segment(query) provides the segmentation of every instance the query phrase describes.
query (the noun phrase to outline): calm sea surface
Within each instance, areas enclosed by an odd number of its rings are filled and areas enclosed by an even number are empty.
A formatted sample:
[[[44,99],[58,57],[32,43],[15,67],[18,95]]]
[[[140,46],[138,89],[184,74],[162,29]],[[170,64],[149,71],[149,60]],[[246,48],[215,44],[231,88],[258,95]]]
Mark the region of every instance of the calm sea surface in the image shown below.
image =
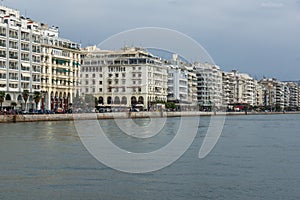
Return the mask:
[[[284,115],[250,116],[227,116],[222,135],[212,152],[203,160],[198,159],[198,153],[207,129],[210,117],[201,117],[198,133],[193,143],[186,153],[172,165],[159,171],[145,174],[129,174],[116,171],[100,163],[89,154],[82,144],[74,126],[74,122],[48,122],[30,123],[0,124],[0,199],[107,199],[111,200],[120,199],[124,200],[157,199],[162,200],[169,199],[173,200],[190,199],[229,199],[300,199],[300,115]],[[172,139],[178,127],[180,118],[169,118],[165,127],[159,135],[148,139],[136,139],[122,133],[113,120],[106,120],[99,122],[111,140],[120,147],[135,152],[149,152],[165,145]],[[140,119],[135,122],[139,124],[147,123],[147,119]]]

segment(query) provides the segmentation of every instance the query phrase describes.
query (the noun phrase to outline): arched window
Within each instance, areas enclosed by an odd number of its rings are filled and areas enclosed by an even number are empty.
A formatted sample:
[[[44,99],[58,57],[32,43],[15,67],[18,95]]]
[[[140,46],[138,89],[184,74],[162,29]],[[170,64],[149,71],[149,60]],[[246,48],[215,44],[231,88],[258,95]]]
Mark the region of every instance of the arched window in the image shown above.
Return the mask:
[[[107,104],[112,104],[112,99],[109,95],[109,97],[107,97]]]
[[[17,99],[18,101],[22,101],[23,99],[21,95],[19,95]]]
[[[131,98],[131,104],[132,106],[136,104],[137,102],[136,98],[137,97],[133,96]]]
[[[120,104],[120,99],[117,95],[114,100],[114,104]]]
[[[103,97],[99,97],[98,99],[98,103],[101,104],[105,103],[104,102]]]
[[[127,103],[127,98],[124,96],[123,96],[121,101],[121,105],[122,104],[126,105]]]
[[[144,104],[144,99],[141,95],[138,99],[138,103],[140,104]]]
[[[8,94],[7,93],[5,100],[7,101],[11,101],[11,96]]]

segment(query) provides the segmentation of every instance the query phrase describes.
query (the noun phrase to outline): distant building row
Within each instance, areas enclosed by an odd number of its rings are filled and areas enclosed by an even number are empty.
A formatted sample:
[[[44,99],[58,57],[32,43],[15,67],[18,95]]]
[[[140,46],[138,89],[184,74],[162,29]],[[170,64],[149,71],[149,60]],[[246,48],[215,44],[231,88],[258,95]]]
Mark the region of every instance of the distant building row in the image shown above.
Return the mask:
[[[142,105],[146,109],[151,109],[152,105],[161,101],[171,101],[186,109],[198,109],[199,106],[201,110],[223,109],[237,109],[239,105],[251,107],[264,107],[264,109],[282,110],[291,109],[298,109],[299,105],[299,87],[297,83],[289,82],[281,82],[275,79],[263,79],[259,81],[244,73],[240,73],[235,70],[228,72],[222,72],[218,66],[206,63],[198,63],[190,64],[180,61],[177,55],[173,55],[173,59],[169,60],[163,60],[140,48],[124,48],[118,51],[110,51],[100,50],[95,47],[88,47],[83,50],[84,57],[82,65],[80,78],[81,82],[81,95],[91,94],[97,98],[99,105],[108,106],[125,106],[130,107],[137,104]]]
[[[75,96],[84,96],[88,94],[97,98],[96,104],[104,106],[122,106],[127,107],[138,106],[148,110],[155,109],[156,103],[172,102],[183,109],[195,110],[199,108],[203,110],[222,109],[235,109],[240,105],[244,106],[261,107],[272,110],[294,110],[299,108],[299,87],[297,83],[289,82],[281,82],[275,79],[265,79],[258,81],[246,74],[235,71],[229,72],[222,72],[218,66],[206,63],[195,63],[191,64],[180,61],[179,56],[175,55],[169,60],[162,59],[141,48],[124,48],[117,51],[101,50],[94,47],[81,48],[79,44],[66,39],[60,38],[57,27],[49,27],[45,24],[33,21],[20,15],[19,11],[0,6],[0,90],[5,92],[4,107],[10,107],[10,102],[16,102],[18,110],[27,108],[22,94],[25,90],[29,90],[29,107],[34,108],[33,91],[41,92],[42,97],[38,107],[42,109],[53,110],[61,109],[65,110],[71,107]]]

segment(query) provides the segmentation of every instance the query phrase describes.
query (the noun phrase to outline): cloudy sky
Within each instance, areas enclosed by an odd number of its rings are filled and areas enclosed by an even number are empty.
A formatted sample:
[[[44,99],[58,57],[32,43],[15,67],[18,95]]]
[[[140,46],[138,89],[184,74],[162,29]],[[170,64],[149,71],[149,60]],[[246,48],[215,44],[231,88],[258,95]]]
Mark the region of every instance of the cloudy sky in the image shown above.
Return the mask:
[[[221,69],[228,72],[234,69],[248,73],[254,77],[274,77],[280,80],[300,80],[300,0],[192,0],[84,0],[53,0],[49,1],[33,0],[22,1],[18,0],[4,0],[3,5],[17,9],[23,14],[35,20],[60,27],[61,36],[83,44],[82,46],[98,44],[110,36],[126,30],[143,27],[160,27],[172,29],[183,33],[194,39],[203,46]]]

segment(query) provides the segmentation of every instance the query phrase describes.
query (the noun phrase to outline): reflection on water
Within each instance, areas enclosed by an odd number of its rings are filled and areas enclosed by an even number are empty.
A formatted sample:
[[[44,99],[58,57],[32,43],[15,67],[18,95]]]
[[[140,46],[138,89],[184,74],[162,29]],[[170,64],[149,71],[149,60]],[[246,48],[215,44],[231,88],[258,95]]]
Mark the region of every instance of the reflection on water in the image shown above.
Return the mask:
[[[299,189],[300,185],[300,150],[299,115],[270,115],[266,116],[233,116],[227,117],[222,136],[209,156],[202,160],[197,158],[202,141],[209,124],[209,117],[201,117],[198,134],[194,142],[185,155],[169,167],[156,172],[144,174],[127,174],[115,171],[103,165],[94,159],[85,149],[82,145],[72,122],[50,122],[30,123],[0,124],[0,199],[129,199],[226,199],[298,199],[300,195]],[[169,118],[163,130],[154,137],[145,139],[137,138],[122,133],[113,120],[106,120],[100,121],[101,126],[111,140],[122,148],[136,152],[148,152],[165,145],[170,141],[176,132],[180,118]],[[148,119],[136,119],[135,122],[140,125],[149,123]]]

